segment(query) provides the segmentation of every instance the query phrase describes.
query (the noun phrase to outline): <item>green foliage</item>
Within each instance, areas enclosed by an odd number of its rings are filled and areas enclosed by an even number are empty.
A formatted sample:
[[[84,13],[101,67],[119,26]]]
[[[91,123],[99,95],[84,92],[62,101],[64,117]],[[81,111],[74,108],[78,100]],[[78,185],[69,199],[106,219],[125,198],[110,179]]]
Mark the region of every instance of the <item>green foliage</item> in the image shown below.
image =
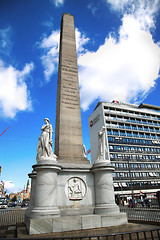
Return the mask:
[[[27,198],[22,201],[24,202],[29,202],[30,200],[30,198]]]
[[[9,201],[13,202],[17,201],[17,199],[16,195]]]
[[[4,196],[8,199],[6,200],[9,200],[9,195]]]

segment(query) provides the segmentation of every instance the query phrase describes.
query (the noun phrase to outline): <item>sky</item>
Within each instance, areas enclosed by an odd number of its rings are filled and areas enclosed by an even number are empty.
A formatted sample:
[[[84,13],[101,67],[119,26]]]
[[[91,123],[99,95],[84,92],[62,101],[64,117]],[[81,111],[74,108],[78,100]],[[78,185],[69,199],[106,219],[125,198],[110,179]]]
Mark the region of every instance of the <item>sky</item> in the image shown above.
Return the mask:
[[[0,151],[0,165],[2,169],[0,180],[4,181],[7,192],[23,190],[27,183],[28,175],[32,171],[32,167],[36,162],[36,149],[44,118],[48,117],[53,127],[53,142],[55,130],[58,62],[60,24],[62,15],[65,12],[72,14],[75,20],[77,52],[79,76],[81,109],[83,140],[87,150],[90,148],[89,137],[88,118],[99,101],[111,102],[113,100],[117,100],[130,103],[139,104],[143,102],[160,106],[160,99],[159,95],[160,85],[160,0],[47,0],[1,0],[0,3]]]

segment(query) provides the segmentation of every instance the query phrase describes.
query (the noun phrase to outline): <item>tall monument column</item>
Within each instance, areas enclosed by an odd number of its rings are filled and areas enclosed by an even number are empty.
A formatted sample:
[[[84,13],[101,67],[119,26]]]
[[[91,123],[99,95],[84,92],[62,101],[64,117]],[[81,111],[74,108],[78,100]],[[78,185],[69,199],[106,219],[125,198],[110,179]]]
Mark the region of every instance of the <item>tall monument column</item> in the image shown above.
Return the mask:
[[[83,148],[82,132],[81,117],[80,103],[78,74],[77,59],[76,47],[75,34],[74,17],[68,13],[64,13],[62,17],[61,26],[60,46],[59,59],[58,79],[57,96],[56,122],[55,139],[55,153],[58,158],[58,162],[67,163],[89,163],[89,161],[84,157]]]
[[[36,158],[37,164],[33,165],[33,172],[29,175],[32,179],[31,204],[25,215],[25,223],[29,234],[34,234],[60,232],[98,228],[103,227],[114,226],[127,223],[126,213],[120,213],[119,209],[114,200],[114,193],[112,177],[113,167],[110,166],[109,157],[106,161],[105,136],[106,128],[103,128],[99,134],[99,150],[98,157],[95,164],[91,165],[85,155],[82,137],[81,115],[80,104],[79,87],[77,61],[75,36],[74,17],[68,13],[64,13],[62,17],[61,26],[60,48],[59,59],[56,118],[55,141],[55,156],[52,150],[52,126],[48,118],[44,119],[45,124],[42,125],[41,132],[37,146],[37,156]]]

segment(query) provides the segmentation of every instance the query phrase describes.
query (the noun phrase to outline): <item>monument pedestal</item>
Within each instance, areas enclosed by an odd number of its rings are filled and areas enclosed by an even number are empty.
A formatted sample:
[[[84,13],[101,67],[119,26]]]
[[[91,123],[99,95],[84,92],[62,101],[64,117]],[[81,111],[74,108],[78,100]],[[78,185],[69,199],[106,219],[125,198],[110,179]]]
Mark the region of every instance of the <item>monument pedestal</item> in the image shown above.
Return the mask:
[[[31,179],[32,177],[31,196],[31,205],[28,210],[26,215],[32,218],[52,217],[52,216],[61,214],[60,213],[59,208],[57,205],[57,174],[61,169],[60,165],[58,165],[56,159],[50,158],[44,158],[39,160],[38,164],[37,164],[33,166],[34,172],[33,170],[34,174],[30,174]]]
[[[95,194],[95,214],[100,214],[104,215],[113,214],[119,214],[119,207],[116,205],[115,200],[114,194],[113,179],[112,173],[114,172],[114,168],[111,166],[109,162],[105,161],[101,162],[102,161],[96,161],[92,168],[92,170],[94,174]]]
[[[32,173],[28,174],[28,175],[31,179],[31,187],[30,196],[33,196],[31,197],[30,198],[30,204],[27,210],[27,214],[31,215],[30,214],[30,213],[32,210],[35,204],[34,202],[35,200],[35,194],[36,184],[36,180],[37,172],[33,170]]]
[[[33,166],[34,171],[38,171],[36,177],[31,174],[32,180],[35,184],[35,188],[31,191],[36,193],[34,195],[34,201],[33,200],[31,195],[31,202],[35,203],[32,209],[28,209],[25,218],[25,223],[29,234],[35,234],[57,232],[76,230],[80,230],[92,228],[96,228],[113,226],[125,224],[127,223],[127,218],[125,213],[120,213],[119,208],[115,203],[112,177],[113,167],[104,163],[95,163],[94,165],[86,164],[64,164],[58,165],[57,163],[41,161],[38,164]]]
[[[46,233],[61,232],[77,230],[91,229],[105,227],[117,226],[127,224],[126,214],[124,213],[118,213],[120,214],[112,215],[113,214],[107,215],[94,215],[96,214],[88,215],[80,215],[68,216],[49,218],[35,219],[27,218],[26,221],[26,227],[28,224],[28,230],[29,234],[39,234]]]

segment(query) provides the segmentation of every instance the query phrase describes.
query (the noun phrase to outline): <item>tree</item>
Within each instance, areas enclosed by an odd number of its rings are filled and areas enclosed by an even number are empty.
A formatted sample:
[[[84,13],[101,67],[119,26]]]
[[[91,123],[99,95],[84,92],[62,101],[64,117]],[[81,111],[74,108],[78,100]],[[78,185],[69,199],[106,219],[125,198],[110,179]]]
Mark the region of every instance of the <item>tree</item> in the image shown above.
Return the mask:
[[[8,201],[9,199],[9,195],[7,193],[6,197]]]
[[[17,196],[15,195],[11,200],[11,202],[13,202],[17,201]]]

